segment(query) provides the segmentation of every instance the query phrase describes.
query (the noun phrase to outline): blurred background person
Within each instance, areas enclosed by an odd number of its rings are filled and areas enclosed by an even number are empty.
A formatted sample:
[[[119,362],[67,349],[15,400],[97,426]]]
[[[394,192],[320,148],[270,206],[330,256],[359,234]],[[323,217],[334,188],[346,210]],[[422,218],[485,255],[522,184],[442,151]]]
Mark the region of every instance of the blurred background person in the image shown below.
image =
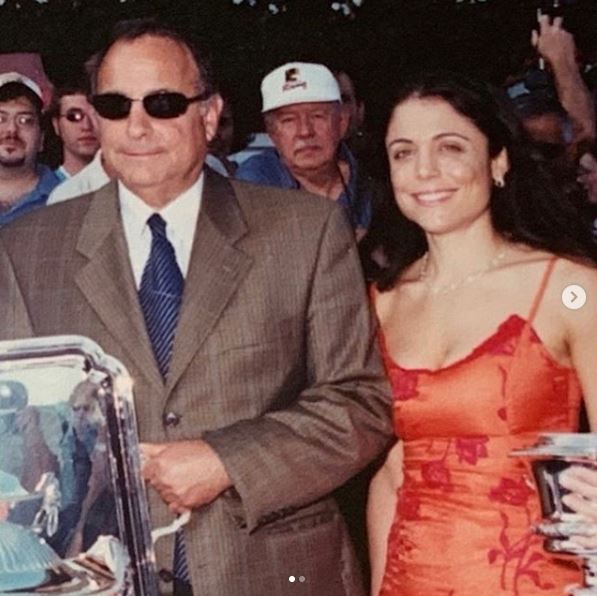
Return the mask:
[[[99,147],[99,141],[97,135],[92,106],[88,102],[85,91],[80,87],[63,87],[55,90],[53,100],[49,111],[54,132],[61,141],[62,156],[61,163],[55,172],[62,181],[78,173],[91,162]]]
[[[330,70],[324,65],[315,63],[291,62],[278,67],[265,76],[261,85],[263,103],[262,110],[266,129],[276,149],[266,150],[244,161],[235,173],[238,179],[276,187],[302,189],[322,197],[336,201],[344,208],[358,239],[365,233],[370,221],[374,190],[371,179],[361,172],[356,159],[343,141],[349,125],[349,113],[342,108],[340,90],[337,82]]]
[[[0,226],[5,225],[22,215],[34,209],[44,206],[52,189],[59,183],[58,177],[46,166],[38,162],[38,155],[43,145],[42,121],[43,95],[40,86],[27,76],[16,72],[0,73]]]
[[[208,146],[208,153],[206,157],[206,164],[219,173],[227,177],[233,176],[238,165],[228,157],[231,155],[235,139],[234,119],[233,110],[230,98],[223,95],[224,104],[221,112],[215,137],[210,142]]]
[[[559,17],[552,18],[547,15],[541,15],[538,19],[538,28],[532,32],[531,42],[538,54],[548,66],[556,87],[558,99],[569,119],[570,127],[568,142],[574,148],[585,143],[592,143],[595,139],[595,110],[590,92],[583,80],[577,58],[578,54],[573,35],[563,27],[563,19]]]
[[[597,252],[576,203],[558,188],[556,180],[531,154],[520,124],[506,104],[485,85],[458,74],[421,74],[406,82],[395,98],[385,140],[394,198],[383,215],[389,231],[382,242],[387,264],[376,277],[371,296],[381,325],[380,340],[394,395],[395,433],[402,439],[372,482],[368,507],[374,594],[415,595],[445,592],[468,594],[561,594],[566,586],[581,579],[576,565],[550,558],[542,549],[542,538],[534,534],[530,524],[541,516],[538,497],[529,485],[524,464],[508,456],[513,449],[534,443],[538,433],[576,431],[583,395],[592,429],[597,427],[597,359],[593,346],[597,328],[597,302],[590,299],[582,309],[572,312],[562,305],[562,292],[571,282],[582,285],[590,297],[597,295]]]

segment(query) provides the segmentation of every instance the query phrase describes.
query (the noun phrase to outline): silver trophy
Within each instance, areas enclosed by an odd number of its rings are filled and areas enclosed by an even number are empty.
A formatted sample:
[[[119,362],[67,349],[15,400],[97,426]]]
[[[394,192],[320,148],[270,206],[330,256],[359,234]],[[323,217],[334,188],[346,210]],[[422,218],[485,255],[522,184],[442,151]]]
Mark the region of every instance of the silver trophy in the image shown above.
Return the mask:
[[[50,594],[157,596],[158,590],[153,543],[158,537],[176,530],[189,516],[182,516],[169,527],[151,531],[146,494],[140,471],[140,458],[131,379],[123,366],[86,337],[64,336],[0,342],[0,594]]]
[[[526,458],[534,477],[539,495],[543,517],[534,529],[545,537],[544,548],[547,552],[563,556],[577,557],[581,559],[584,573],[583,586],[572,587],[569,593],[575,596],[597,595],[597,548],[591,549],[566,543],[576,535],[597,535],[597,523],[589,521],[581,515],[573,512],[562,502],[562,498],[568,491],[559,485],[559,475],[571,465],[597,467],[597,435],[589,433],[579,434],[567,433],[542,434],[535,445],[526,449],[515,450],[512,455]]]

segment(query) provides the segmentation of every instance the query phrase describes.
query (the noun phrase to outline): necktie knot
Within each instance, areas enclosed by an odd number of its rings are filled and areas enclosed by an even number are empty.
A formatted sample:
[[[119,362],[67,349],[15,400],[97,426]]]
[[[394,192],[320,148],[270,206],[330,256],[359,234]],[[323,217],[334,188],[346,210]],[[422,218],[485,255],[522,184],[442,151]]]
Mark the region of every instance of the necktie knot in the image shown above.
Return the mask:
[[[147,223],[151,231],[153,237],[167,238],[166,233],[166,221],[157,213],[155,213],[148,218]]]

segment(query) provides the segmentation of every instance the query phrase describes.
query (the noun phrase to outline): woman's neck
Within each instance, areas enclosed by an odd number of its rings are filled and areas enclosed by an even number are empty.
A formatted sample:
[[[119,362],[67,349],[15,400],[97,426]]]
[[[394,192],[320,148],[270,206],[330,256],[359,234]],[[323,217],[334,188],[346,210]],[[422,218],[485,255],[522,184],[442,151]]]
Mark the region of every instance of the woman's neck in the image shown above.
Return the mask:
[[[487,267],[507,247],[508,242],[496,232],[489,222],[478,222],[465,230],[439,235],[427,234],[427,239],[429,250],[428,255],[425,260],[425,276],[430,284],[441,286],[450,284]]]

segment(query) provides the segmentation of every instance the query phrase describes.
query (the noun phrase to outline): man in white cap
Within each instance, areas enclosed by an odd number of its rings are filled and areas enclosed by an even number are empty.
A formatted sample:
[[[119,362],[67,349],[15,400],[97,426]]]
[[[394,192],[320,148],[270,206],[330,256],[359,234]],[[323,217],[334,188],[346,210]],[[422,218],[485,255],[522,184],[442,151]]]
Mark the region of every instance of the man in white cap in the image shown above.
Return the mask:
[[[51,169],[38,163],[38,154],[42,147],[43,139],[41,124],[43,101],[42,89],[33,80],[17,72],[0,73],[0,226],[7,224],[21,215],[46,204],[50,192],[60,181]]]
[[[368,179],[359,175],[357,163],[350,151],[342,142],[349,124],[349,113],[342,107],[340,90],[334,75],[323,64],[292,62],[276,68],[263,79],[261,89],[263,104],[262,108],[266,129],[276,149],[266,150],[242,163],[236,173],[236,178],[282,188],[300,188],[320,196],[337,201],[344,207],[358,239],[368,227],[371,215],[372,190]]]

